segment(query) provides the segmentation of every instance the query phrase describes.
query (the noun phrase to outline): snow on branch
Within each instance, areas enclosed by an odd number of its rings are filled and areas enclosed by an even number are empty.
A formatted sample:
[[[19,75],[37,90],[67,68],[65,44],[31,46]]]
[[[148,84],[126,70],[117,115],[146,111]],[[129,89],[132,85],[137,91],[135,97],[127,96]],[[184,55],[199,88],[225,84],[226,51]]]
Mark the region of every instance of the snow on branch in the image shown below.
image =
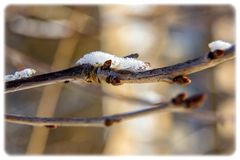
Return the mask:
[[[152,107],[146,108],[136,111],[129,112],[112,115],[98,117],[84,118],[83,117],[79,118],[71,118],[41,117],[19,116],[21,115],[6,114],[5,117],[6,122],[18,124],[47,127],[50,128],[54,128],[62,126],[72,126],[99,127],[107,127],[113,125],[114,123],[118,123],[123,121],[126,120],[143,116],[153,113],[164,112],[188,112],[200,106],[201,106],[205,99],[205,95],[203,94],[198,94],[193,96],[187,97],[185,93],[181,93],[167,102],[160,103],[157,105]]]
[[[5,75],[4,80],[5,78],[5,82],[11,81],[19,79],[27,78],[33,76],[36,72],[36,70],[29,68],[27,68],[21,71],[18,71],[13,74],[7,75]]]
[[[79,60],[75,66],[62,70],[48,73],[15,80],[6,82],[5,93],[13,92],[21,90],[43,86],[63,82],[68,82],[76,80],[82,80],[89,83],[108,83],[114,85],[120,85],[126,83],[147,83],[160,82],[177,83],[181,85],[188,85],[191,81],[188,77],[188,75],[203,70],[210,68],[229,60],[233,59],[235,56],[235,45],[232,45],[226,42],[216,41],[209,44],[210,52],[200,57],[181,63],[161,68],[149,69],[149,63],[137,60],[138,55],[134,54],[123,58],[117,57],[100,51],[96,52],[89,53]]]
[[[109,67],[116,70],[126,70],[134,72],[144,71],[150,68],[149,63],[141,61],[131,57],[127,57],[123,58],[115,56],[111,54],[102,52],[103,51],[96,51],[85,55],[76,62],[77,65],[88,64],[90,64],[96,67],[100,67],[104,65],[105,62],[111,60],[111,64]]]

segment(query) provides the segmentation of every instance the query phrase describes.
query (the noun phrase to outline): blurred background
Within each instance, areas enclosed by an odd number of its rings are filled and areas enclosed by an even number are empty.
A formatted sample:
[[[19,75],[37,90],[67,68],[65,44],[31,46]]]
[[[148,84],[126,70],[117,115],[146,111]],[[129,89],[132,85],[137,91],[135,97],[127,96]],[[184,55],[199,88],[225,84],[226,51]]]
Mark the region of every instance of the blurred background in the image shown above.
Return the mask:
[[[170,155],[189,154],[193,155],[212,154],[232,154],[235,149],[235,70],[234,61],[229,61],[210,69],[190,75],[192,83],[186,87],[173,84],[160,83],[144,84],[125,84],[120,86],[84,84],[80,82],[54,85],[10,93],[5,95],[5,112],[11,114],[48,117],[92,117],[132,111],[149,107],[140,100],[156,103],[167,100],[181,92],[186,92],[190,95],[202,92],[207,94],[208,98],[202,107],[195,114],[177,113],[157,113],[116,124],[108,128],[80,127],[61,127],[52,129],[5,123],[5,149],[8,154],[72,154],[95,155]],[[120,56],[124,56],[134,53],[139,53],[139,59],[151,63],[151,68],[161,67],[171,65],[206,54],[209,50],[208,43],[218,39],[233,43],[235,39],[235,15],[233,6],[223,5],[212,6],[170,5],[83,5],[75,6],[37,5],[33,6],[25,5],[9,5],[5,11],[5,73],[9,74],[25,68],[33,68],[37,70],[37,74],[45,73],[70,67],[81,57],[88,52],[99,50]]]

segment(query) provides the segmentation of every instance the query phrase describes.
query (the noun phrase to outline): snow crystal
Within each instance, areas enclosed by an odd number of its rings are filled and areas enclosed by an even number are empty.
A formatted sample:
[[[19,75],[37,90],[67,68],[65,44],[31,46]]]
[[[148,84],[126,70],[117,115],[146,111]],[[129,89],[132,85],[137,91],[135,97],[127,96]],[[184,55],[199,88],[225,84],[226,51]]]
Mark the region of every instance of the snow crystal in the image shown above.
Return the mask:
[[[111,54],[100,51],[93,51],[95,52],[91,52],[85,55],[76,62],[77,65],[86,64],[90,64],[94,66],[99,67],[103,65],[107,60],[111,60],[112,61],[111,68],[119,70],[127,70],[135,72],[147,70],[149,68],[149,64],[139,60],[132,58],[123,58],[115,56]]]

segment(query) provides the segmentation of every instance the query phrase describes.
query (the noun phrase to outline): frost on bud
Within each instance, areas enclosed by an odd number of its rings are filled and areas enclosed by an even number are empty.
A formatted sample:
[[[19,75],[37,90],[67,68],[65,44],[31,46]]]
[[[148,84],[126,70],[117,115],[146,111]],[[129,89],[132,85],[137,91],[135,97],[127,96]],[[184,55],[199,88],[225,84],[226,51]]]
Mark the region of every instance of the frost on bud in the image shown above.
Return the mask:
[[[227,42],[225,42],[221,40],[216,40],[218,41],[214,41],[208,44],[208,48],[209,47],[211,52],[215,52],[217,50],[222,50],[222,51],[227,49],[231,47],[233,45]]]

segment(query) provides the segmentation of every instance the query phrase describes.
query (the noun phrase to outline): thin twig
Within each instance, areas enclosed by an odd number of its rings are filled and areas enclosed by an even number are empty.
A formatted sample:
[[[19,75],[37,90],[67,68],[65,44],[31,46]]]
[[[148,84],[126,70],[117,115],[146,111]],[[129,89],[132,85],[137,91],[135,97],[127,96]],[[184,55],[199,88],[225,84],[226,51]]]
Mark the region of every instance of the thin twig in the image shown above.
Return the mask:
[[[93,82],[98,83],[105,82],[109,83],[113,85],[118,85],[126,83],[150,83],[163,81],[164,82],[173,83],[177,83],[183,85],[188,85],[191,81],[187,76],[187,75],[204,70],[205,69],[210,68],[229,60],[233,59],[235,56],[235,45],[226,50],[222,52],[224,54],[218,54],[218,52],[210,52],[201,57],[196,58],[185,62],[170,66],[161,68],[154,69],[136,73],[128,71],[114,70],[110,68],[104,69],[100,67],[96,67],[86,64],[75,66],[67,69],[49,73],[35,76],[24,79],[22,79],[6,82],[6,86],[5,93],[13,92],[26,89],[44,86],[56,83],[64,82],[68,82],[76,80],[82,80],[90,83]]]
[[[188,108],[189,109],[192,109],[202,104],[204,100],[204,95],[202,94],[197,95],[186,98],[185,94],[179,94],[179,95],[172,99],[171,101],[163,103],[160,103],[159,106],[155,107],[146,108],[136,111],[106,116],[89,118],[61,118],[39,117],[33,117],[16,115],[10,114],[6,114],[5,118],[7,122],[18,124],[30,125],[35,126],[55,127],[64,126],[78,126],[99,127],[110,126],[114,123],[129,119],[134,118],[140,117],[149,114],[159,112],[171,112],[169,111],[176,112],[189,112]],[[179,107],[182,106],[184,107]]]

